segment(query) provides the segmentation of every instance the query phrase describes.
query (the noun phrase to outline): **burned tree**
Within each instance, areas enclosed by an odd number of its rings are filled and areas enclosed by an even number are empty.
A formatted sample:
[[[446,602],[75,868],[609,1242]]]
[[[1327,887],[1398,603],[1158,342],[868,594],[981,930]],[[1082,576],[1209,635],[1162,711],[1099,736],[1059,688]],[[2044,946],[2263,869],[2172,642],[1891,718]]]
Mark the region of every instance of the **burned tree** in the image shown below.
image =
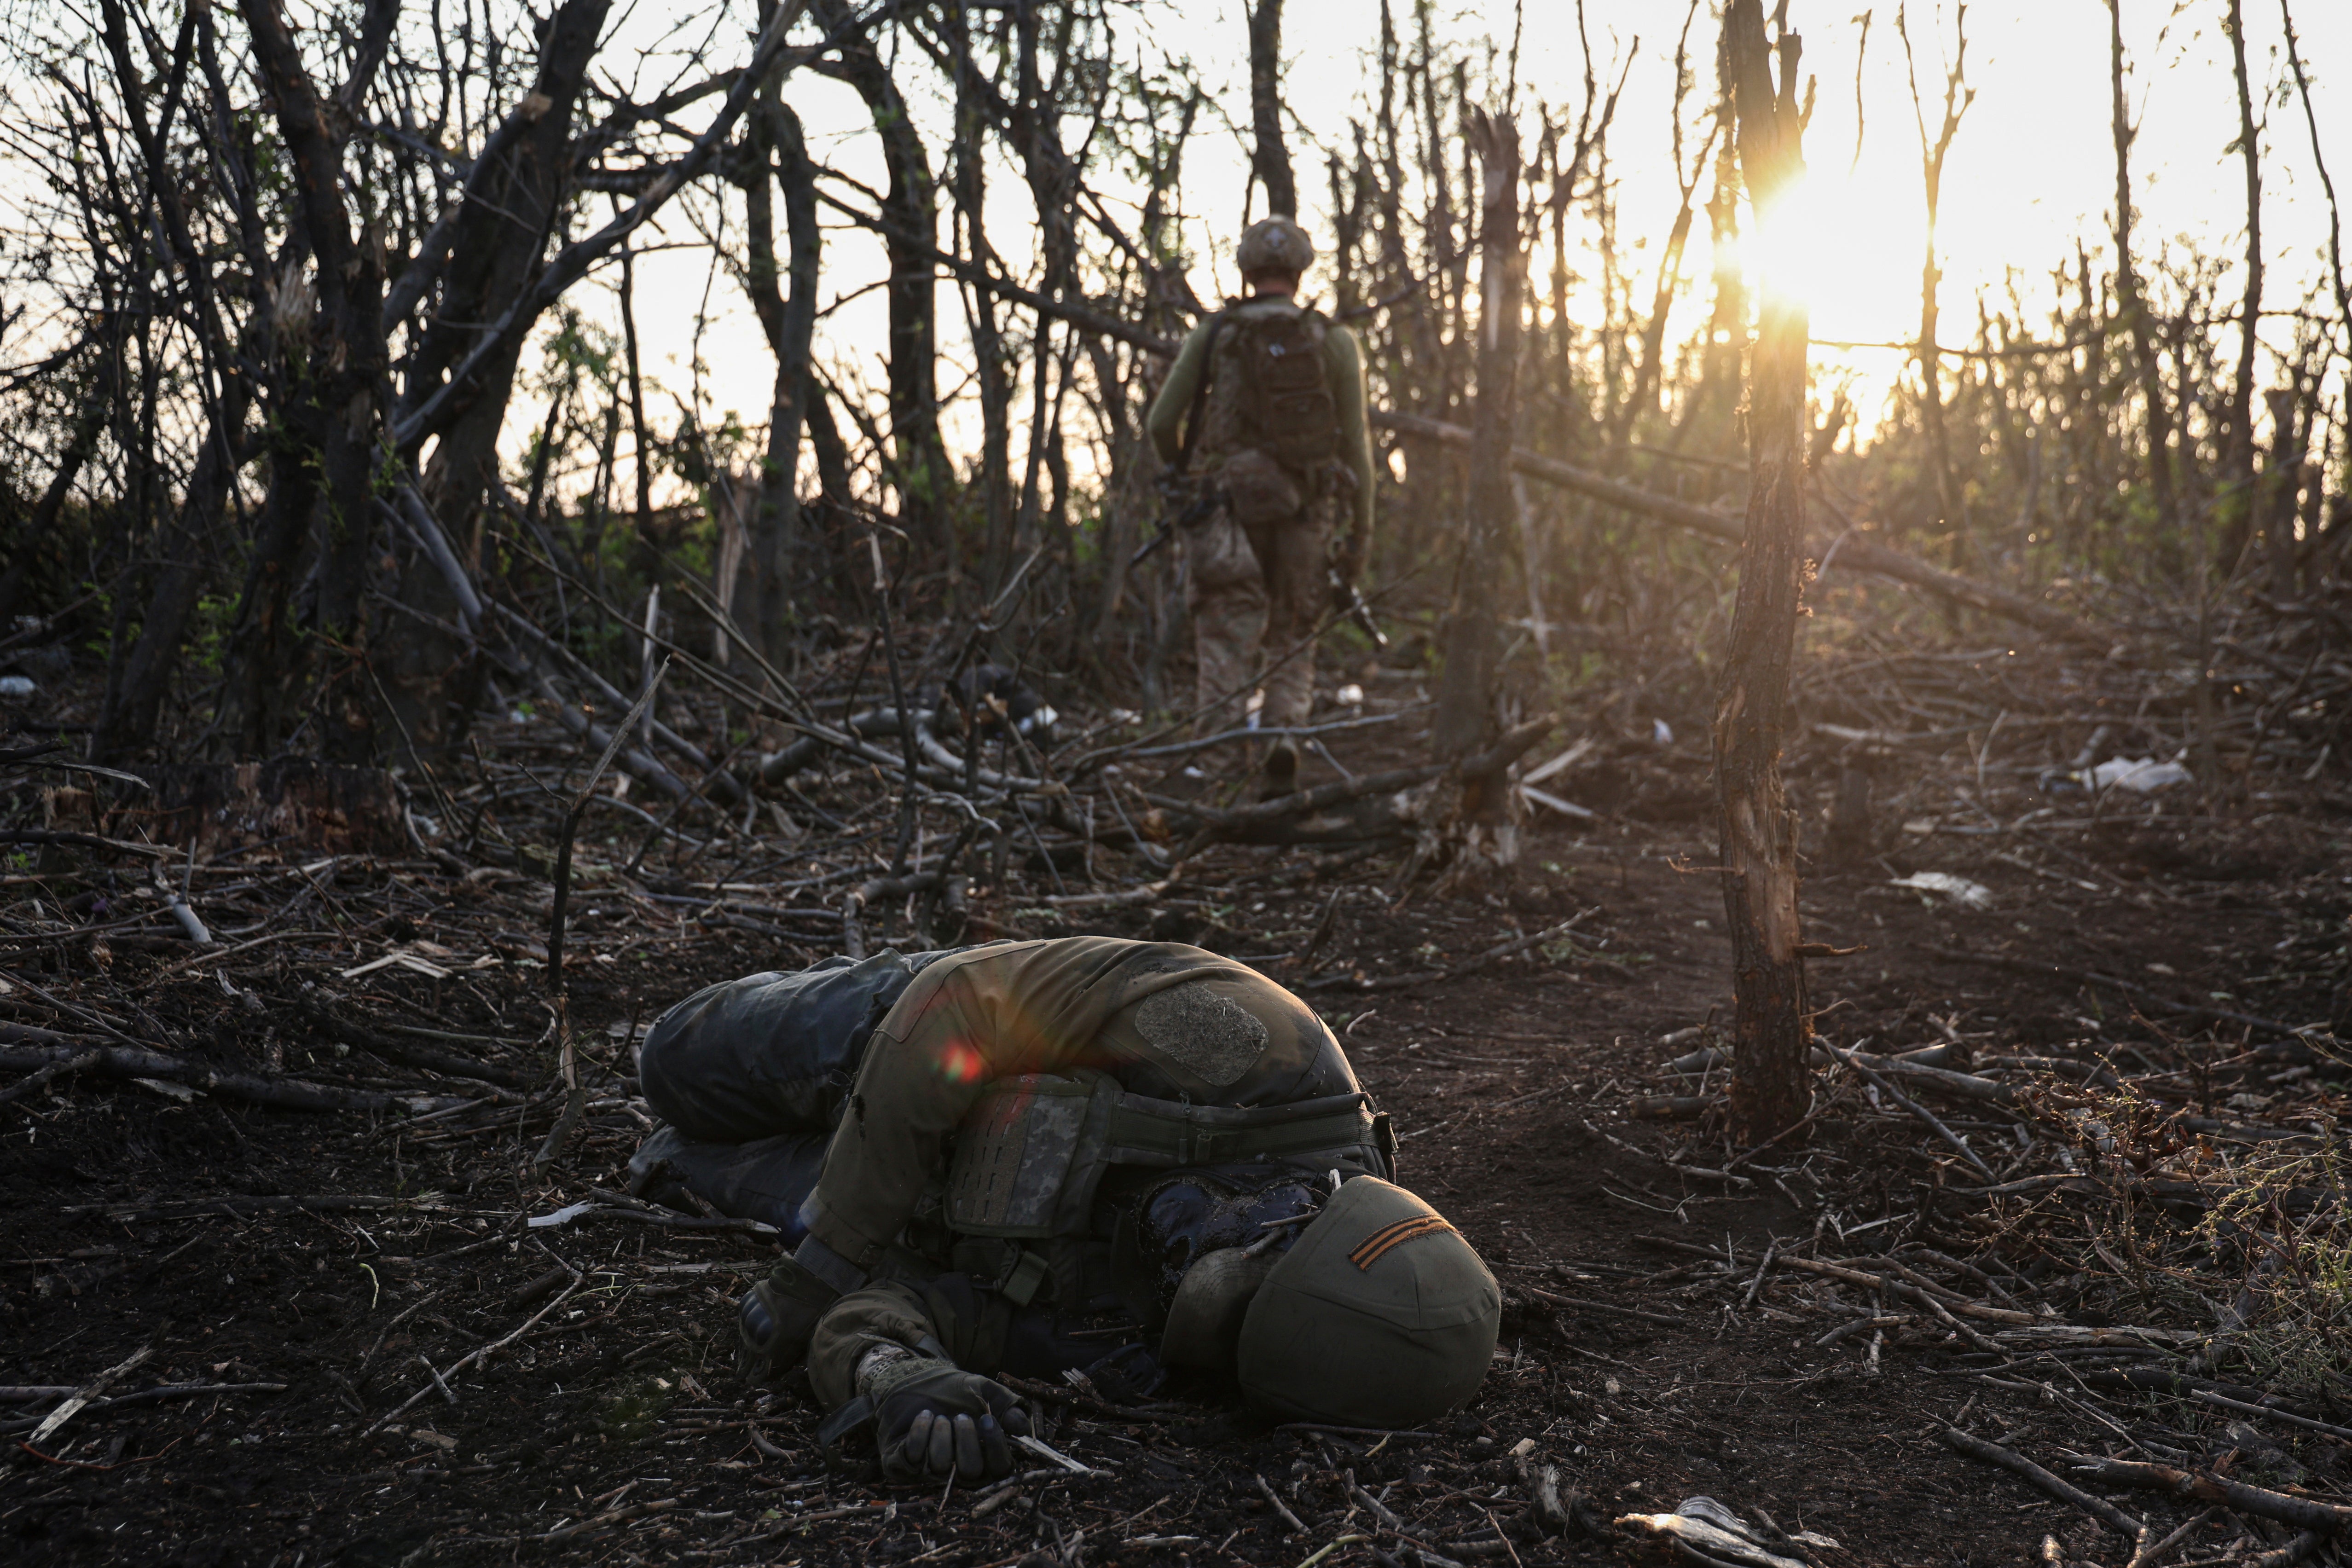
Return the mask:
[[[1809,313],[1789,279],[1762,278],[1761,305],[1748,392],[1748,485],[1737,602],[1717,697],[1713,740],[1724,907],[1732,942],[1736,994],[1731,1113],[1735,1136],[1753,1145],[1783,1134],[1807,1113],[1810,1027],[1797,904],[1797,822],[1780,775],[1780,756],[1789,724],[1790,664],[1806,566],[1804,554]],[[1783,26],[1776,41],[1768,39],[1760,0],[1731,0],[1725,20],[1727,87],[1736,111],[1738,163],[1759,227],[1792,221],[1778,205],[1803,176],[1803,117],[1798,93],[1801,38]]]
[[[1447,627],[1439,718],[1432,738],[1441,756],[1460,756],[1484,743],[1493,733],[1499,596],[1495,580],[1503,538],[1516,512],[1507,457],[1515,440],[1525,246],[1521,233],[1519,141],[1512,116],[1478,111],[1470,124],[1481,167],[1479,232],[1482,235],[1474,434],[1468,504]]]

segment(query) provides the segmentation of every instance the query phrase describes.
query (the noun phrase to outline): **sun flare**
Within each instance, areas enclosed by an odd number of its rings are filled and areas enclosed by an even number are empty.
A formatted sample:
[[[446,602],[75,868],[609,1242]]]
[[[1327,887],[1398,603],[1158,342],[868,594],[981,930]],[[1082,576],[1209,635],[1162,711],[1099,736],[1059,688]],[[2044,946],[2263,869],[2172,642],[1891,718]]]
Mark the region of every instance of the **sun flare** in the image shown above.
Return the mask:
[[[1813,337],[1832,342],[1908,341],[1917,334],[1922,235],[1917,203],[1873,189],[1871,183],[1816,171],[1752,221],[1751,231],[1739,241],[1738,266],[1750,288],[1792,299],[1809,308]]]

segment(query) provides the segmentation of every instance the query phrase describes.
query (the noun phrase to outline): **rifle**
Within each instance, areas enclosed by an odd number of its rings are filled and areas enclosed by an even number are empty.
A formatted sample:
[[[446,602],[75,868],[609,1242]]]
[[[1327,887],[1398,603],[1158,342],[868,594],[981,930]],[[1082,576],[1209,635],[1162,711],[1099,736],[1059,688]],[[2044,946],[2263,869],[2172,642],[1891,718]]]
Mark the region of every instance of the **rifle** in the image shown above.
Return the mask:
[[[1162,488],[1166,505],[1155,534],[1130,555],[1129,568],[1141,564],[1172,538],[1181,530],[1191,528],[1205,520],[1224,500],[1223,491],[1215,486],[1204,485],[1181,510],[1176,508],[1176,499],[1184,488],[1181,475],[1171,474],[1163,478]]]
[[[1141,563],[1168,543],[1179,529],[1192,527],[1206,519],[1225,498],[1221,488],[1204,484],[1179,511],[1176,502],[1185,488],[1193,455],[1201,438],[1207,395],[1216,372],[1214,355],[1217,340],[1227,321],[1227,310],[1221,309],[1207,319],[1199,373],[1188,410],[1180,452],[1173,465],[1159,476],[1164,508],[1157,532],[1130,555],[1129,569]]]

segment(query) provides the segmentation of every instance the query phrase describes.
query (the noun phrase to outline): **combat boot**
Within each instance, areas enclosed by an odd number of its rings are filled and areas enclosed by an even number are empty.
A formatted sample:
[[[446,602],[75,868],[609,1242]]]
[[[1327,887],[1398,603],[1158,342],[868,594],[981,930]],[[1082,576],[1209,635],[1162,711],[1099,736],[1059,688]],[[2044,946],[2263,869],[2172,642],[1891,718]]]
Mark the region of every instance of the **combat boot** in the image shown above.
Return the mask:
[[[768,1278],[756,1283],[740,1300],[738,1320],[738,1372],[745,1383],[754,1388],[772,1386],[805,1359],[817,1323],[842,1293],[793,1258],[786,1258],[775,1265]]]

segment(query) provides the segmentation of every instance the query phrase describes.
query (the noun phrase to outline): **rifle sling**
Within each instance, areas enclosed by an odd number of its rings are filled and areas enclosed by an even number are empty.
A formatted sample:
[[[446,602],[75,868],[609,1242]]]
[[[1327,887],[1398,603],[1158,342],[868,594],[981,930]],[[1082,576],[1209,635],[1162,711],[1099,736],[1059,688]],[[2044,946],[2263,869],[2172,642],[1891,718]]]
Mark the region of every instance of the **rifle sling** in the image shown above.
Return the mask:
[[[1206,398],[1215,374],[1214,354],[1218,337],[1228,319],[1228,310],[1221,309],[1211,317],[1205,327],[1206,336],[1200,371],[1187,413],[1187,423],[1173,472],[1180,478],[1188,473],[1202,434]]]

